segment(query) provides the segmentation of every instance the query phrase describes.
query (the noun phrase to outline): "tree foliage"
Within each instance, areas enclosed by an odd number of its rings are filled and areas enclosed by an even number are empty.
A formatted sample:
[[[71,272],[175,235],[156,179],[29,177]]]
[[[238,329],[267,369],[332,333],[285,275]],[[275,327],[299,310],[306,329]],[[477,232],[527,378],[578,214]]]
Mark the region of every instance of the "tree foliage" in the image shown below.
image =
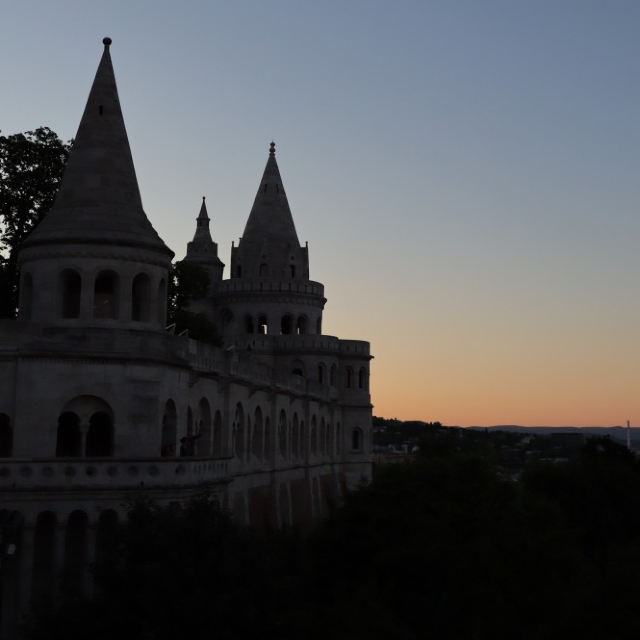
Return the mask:
[[[36,130],[7,136],[0,136],[0,317],[9,318],[15,317],[18,298],[18,277],[17,258],[19,245],[52,207],[61,182],[71,143],[65,143],[48,127],[40,127]]]
[[[143,638],[223,638],[259,636],[316,640],[448,639],[453,640],[568,638],[638,638],[640,615],[636,605],[640,598],[640,464],[634,454],[606,439],[589,440],[578,459],[560,464],[538,463],[527,469],[520,481],[503,480],[486,453],[460,452],[451,446],[422,447],[419,459],[378,470],[373,483],[347,495],[343,506],[306,539],[279,535],[258,539],[212,506],[210,498],[202,496],[181,509],[140,503],[131,511],[128,524],[112,548],[120,550],[112,559],[104,557],[94,572],[101,596],[92,603],[71,603],[42,619],[33,639],[94,637],[98,640],[125,634]]]
[[[204,313],[195,313],[189,310],[189,304],[193,301],[205,298],[209,288],[210,280],[209,275],[203,267],[186,260],[174,262],[170,274],[168,294],[168,323],[176,325],[176,333],[188,332],[189,337],[207,343],[217,346],[221,346],[222,342],[216,326]]]

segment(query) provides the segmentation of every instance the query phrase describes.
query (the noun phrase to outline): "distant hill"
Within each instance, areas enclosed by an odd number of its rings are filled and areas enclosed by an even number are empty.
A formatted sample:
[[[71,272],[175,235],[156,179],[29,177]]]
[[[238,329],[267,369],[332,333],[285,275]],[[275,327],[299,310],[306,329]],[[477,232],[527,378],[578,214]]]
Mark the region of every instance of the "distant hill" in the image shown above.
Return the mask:
[[[604,427],[590,426],[580,427],[566,426],[560,427],[538,426],[527,427],[518,425],[496,425],[486,427],[474,426],[466,427],[469,429],[477,430],[502,431],[537,434],[539,435],[544,434],[564,432],[575,432],[582,433],[586,436],[609,436],[613,439],[626,444],[627,434],[627,428],[622,426]],[[634,428],[630,428],[632,441],[640,441],[640,428]]]

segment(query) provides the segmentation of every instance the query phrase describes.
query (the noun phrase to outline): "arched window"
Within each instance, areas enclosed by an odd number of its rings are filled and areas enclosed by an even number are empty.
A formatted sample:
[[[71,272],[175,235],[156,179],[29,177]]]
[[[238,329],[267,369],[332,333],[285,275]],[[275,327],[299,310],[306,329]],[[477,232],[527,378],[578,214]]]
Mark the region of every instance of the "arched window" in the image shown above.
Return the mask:
[[[351,367],[347,367],[345,371],[345,387],[350,389],[353,385],[353,370]]]
[[[260,266],[260,278],[268,278],[269,274],[269,268],[267,264],[263,262]]]
[[[141,273],[134,278],[132,286],[132,321],[150,322],[150,297],[151,283],[148,274]]]
[[[67,523],[65,535],[64,566],[62,577],[63,592],[79,596],[84,592],[89,576],[87,540],[88,518],[84,511],[76,510],[70,514]]]
[[[235,448],[234,453],[238,458],[243,459],[245,455],[245,425],[244,414],[242,405],[239,402],[236,407],[235,416],[235,420],[233,424]]]
[[[22,283],[20,287],[20,303],[19,310],[20,318],[24,320],[30,320],[32,313],[33,289],[33,279],[31,273],[25,273],[22,279]]]
[[[40,607],[50,605],[54,597],[56,582],[56,516],[50,511],[45,511],[38,515],[35,526],[33,548],[33,566],[31,598],[33,604]]]
[[[282,317],[281,322],[281,332],[280,330],[281,335],[287,335],[292,333],[293,319],[291,315],[287,314]]]
[[[200,455],[210,455],[212,450],[212,435],[211,412],[208,400],[206,398],[202,398],[198,404],[197,415],[197,431],[201,434],[201,438],[196,441],[197,449]]]
[[[335,364],[331,365],[330,372],[329,383],[331,387],[335,387],[336,385],[336,373],[337,369]]]
[[[321,335],[322,333],[322,318],[318,318],[316,322],[316,333],[317,335]]]
[[[324,417],[322,417],[320,423],[320,436],[319,449],[321,455],[326,455],[327,449],[326,445],[327,443],[326,422]]]
[[[86,455],[89,457],[108,457],[113,455],[113,426],[110,416],[104,412],[97,412],[91,416],[86,442]]]
[[[308,330],[308,321],[306,316],[299,316],[297,320],[296,327],[296,334],[302,335],[307,334]]]
[[[318,366],[318,381],[322,384],[326,383],[325,382],[325,367],[324,363],[319,363]]]
[[[317,420],[314,415],[311,422],[310,437],[310,447],[311,453],[315,456],[317,453]]]
[[[94,293],[93,316],[98,319],[116,319],[118,316],[118,289],[119,279],[117,274],[112,271],[101,271],[95,279],[94,288]]]
[[[72,412],[64,412],[59,416],[58,423],[56,449],[56,457],[75,457],[81,455],[81,444],[80,421],[78,415]]]
[[[290,276],[292,279],[295,278],[296,273],[296,269],[295,265],[290,265]]]
[[[223,443],[222,420],[220,412],[217,410],[214,418],[213,433],[213,457],[222,457],[223,453]]]
[[[170,398],[165,404],[162,421],[161,446],[161,455],[171,457],[176,455],[177,420],[177,413],[175,404]]]
[[[61,296],[60,299],[60,314],[63,319],[71,319],[80,317],[81,285],[81,277],[79,273],[72,269],[66,269],[59,275],[59,284]]]
[[[351,447],[353,451],[362,451],[362,430],[358,428],[352,429],[351,440]]]
[[[268,333],[267,319],[265,315],[260,315],[258,321],[258,334],[265,335]]]
[[[252,441],[252,453],[259,459],[263,459],[264,453],[264,428],[262,412],[259,406],[255,409],[254,420],[254,435]]]
[[[250,314],[245,317],[245,332],[248,334],[253,334],[254,332],[254,323],[253,318]]]
[[[358,379],[358,388],[361,389],[366,389],[366,371],[364,367],[359,368]]]
[[[236,276],[237,278],[241,278],[242,276],[242,269],[241,265],[238,265],[236,268]]]
[[[266,416],[264,424],[265,424],[264,431],[264,459],[269,462],[273,459],[273,448],[272,439],[270,418]]]
[[[287,421],[285,413],[283,409],[280,413],[278,425],[278,434],[279,450],[280,454],[283,458],[287,458]]]
[[[160,282],[158,288],[157,312],[158,318],[158,322],[163,328],[166,324],[166,314],[167,292],[167,288],[166,281],[163,277]]]
[[[13,437],[13,433],[10,422],[9,416],[5,414],[0,414],[0,457],[4,458],[12,456]]]
[[[297,413],[294,413],[293,420],[291,438],[291,453],[292,457],[297,458],[300,454],[299,428],[299,421]]]
[[[336,455],[340,455],[342,450],[341,431],[341,426],[339,421],[336,426]]]

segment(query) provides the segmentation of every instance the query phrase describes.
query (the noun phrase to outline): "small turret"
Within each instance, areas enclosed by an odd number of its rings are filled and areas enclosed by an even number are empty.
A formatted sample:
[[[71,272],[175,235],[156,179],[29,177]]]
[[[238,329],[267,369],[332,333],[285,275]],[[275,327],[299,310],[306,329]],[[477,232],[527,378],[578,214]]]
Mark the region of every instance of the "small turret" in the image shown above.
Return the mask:
[[[192,241],[187,244],[187,254],[185,259],[190,262],[200,265],[206,269],[209,274],[210,280],[210,287],[212,288],[216,282],[222,280],[224,265],[218,257],[218,245],[212,239],[210,231],[210,219],[207,212],[205,197],[203,197],[199,214],[196,220],[197,224],[195,233]]]

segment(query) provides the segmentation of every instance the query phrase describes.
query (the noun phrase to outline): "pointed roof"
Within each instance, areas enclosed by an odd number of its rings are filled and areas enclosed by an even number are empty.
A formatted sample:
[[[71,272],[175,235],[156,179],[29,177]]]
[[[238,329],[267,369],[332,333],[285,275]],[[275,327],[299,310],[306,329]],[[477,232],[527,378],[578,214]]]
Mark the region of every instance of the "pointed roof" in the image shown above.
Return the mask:
[[[272,250],[280,247],[285,252],[292,247],[299,248],[300,245],[289,205],[275,157],[275,143],[271,142],[269,155],[261,182],[242,237],[242,244],[255,244],[258,248],[267,242]]]
[[[203,197],[199,214],[197,218],[197,224],[195,233],[192,241],[187,244],[187,258],[196,261],[204,259],[209,263],[222,264],[217,256],[217,244],[212,239],[209,226],[210,222],[207,211],[205,197]]]
[[[160,238],[148,219],[143,209],[136,175],[122,113],[109,48],[112,39],[106,38],[102,41],[105,46],[71,152],[60,189],[53,208],[22,245],[27,246],[56,243],[109,244],[142,247],[159,251],[171,257],[173,253]]]

